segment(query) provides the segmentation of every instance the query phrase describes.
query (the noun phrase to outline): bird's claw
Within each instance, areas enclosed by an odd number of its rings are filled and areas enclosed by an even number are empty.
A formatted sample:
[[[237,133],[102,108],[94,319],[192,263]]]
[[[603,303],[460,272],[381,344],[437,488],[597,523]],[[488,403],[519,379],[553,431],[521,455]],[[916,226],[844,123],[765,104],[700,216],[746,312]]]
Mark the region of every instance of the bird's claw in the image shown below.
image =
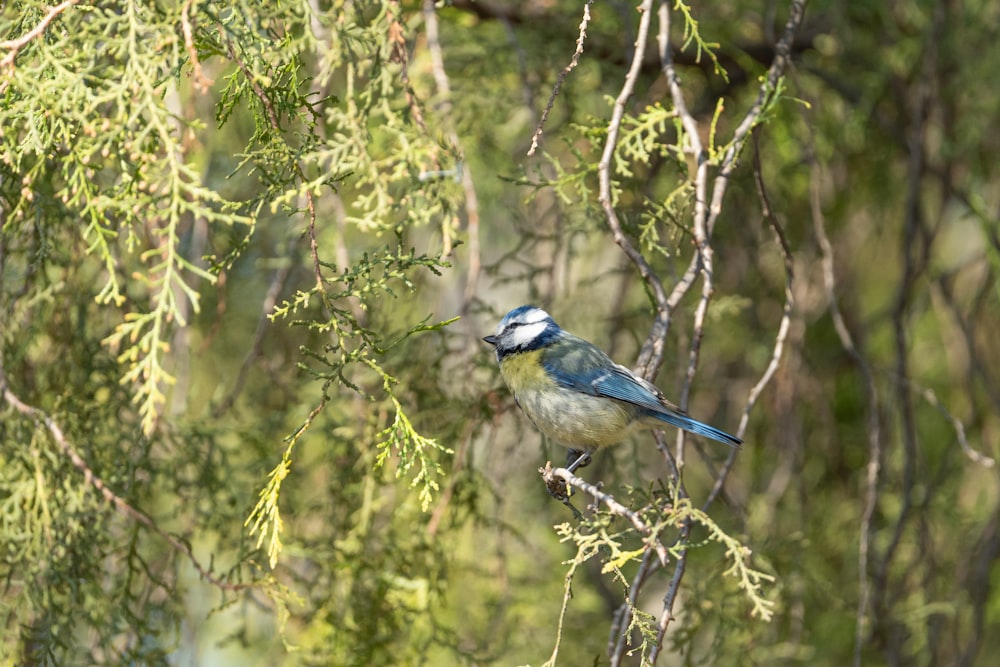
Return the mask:
[[[547,493],[552,497],[565,505],[573,512],[574,516],[577,520],[582,520],[585,516],[569,501],[569,488],[564,479],[555,475],[550,460],[544,468],[538,468],[545,484]]]

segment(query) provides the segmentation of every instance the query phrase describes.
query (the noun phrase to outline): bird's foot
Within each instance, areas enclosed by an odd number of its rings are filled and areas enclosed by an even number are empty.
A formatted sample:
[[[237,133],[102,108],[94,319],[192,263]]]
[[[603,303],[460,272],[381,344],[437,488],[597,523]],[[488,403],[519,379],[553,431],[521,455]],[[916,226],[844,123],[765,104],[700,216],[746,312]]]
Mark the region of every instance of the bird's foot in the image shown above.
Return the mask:
[[[579,468],[587,467],[592,461],[592,457],[588,452],[571,448],[567,452],[567,458],[566,467],[569,472],[574,472]]]
[[[584,516],[569,500],[569,488],[564,479],[553,474],[554,469],[552,467],[551,462],[547,462],[546,466],[538,469],[541,475],[545,484],[548,494],[565,505],[573,512],[574,516],[577,520],[583,520]]]

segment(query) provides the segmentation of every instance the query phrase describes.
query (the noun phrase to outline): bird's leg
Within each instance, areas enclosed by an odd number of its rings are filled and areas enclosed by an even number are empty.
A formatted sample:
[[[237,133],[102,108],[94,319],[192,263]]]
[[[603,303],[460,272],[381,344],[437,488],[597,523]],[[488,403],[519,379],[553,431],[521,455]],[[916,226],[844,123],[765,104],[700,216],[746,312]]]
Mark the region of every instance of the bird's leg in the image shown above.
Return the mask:
[[[592,462],[592,457],[588,452],[571,448],[568,451],[566,467],[569,472],[575,472],[576,469],[585,467]]]

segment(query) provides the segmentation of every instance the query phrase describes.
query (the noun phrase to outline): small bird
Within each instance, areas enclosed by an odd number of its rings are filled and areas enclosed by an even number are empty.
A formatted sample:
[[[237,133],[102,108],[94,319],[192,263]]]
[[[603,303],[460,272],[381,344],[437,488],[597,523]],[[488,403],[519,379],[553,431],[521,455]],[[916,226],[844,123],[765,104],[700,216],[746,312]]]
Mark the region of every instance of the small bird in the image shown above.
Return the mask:
[[[494,335],[483,337],[484,341],[494,346],[501,374],[519,406],[539,430],[554,441],[569,447],[567,466],[571,472],[589,463],[591,453],[601,447],[619,442],[637,425],[656,427],[668,424],[739,448],[743,440],[689,417],[681,409],[668,401],[657,387],[615,362],[593,344],[561,329],[547,312],[534,306],[525,305],[508,312],[500,322]]]

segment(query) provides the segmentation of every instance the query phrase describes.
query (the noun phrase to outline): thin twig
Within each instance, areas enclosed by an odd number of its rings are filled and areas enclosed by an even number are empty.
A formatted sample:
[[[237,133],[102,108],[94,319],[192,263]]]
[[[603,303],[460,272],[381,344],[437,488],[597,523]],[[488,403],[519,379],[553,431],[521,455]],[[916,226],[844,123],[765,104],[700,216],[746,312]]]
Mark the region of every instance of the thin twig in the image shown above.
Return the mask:
[[[774,59],[759,89],[757,97],[734,132],[728,148],[719,164],[719,170],[713,185],[711,203],[708,209],[707,230],[710,234],[722,209],[722,205],[730,176],[737,166],[739,157],[751,130],[757,125],[768,103],[777,89],[778,83],[790,64],[792,46],[799,30],[805,13],[806,0],[792,0],[789,7],[789,14],[782,37],[775,47]]]
[[[874,526],[873,519],[878,500],[878,491],[882,465],[882,434],[879,413],[879,398],[870,364],[855,342],[840,307],[836,291],[835,263],[832,245],[825,231],[825,220],[820,203],[821,166],[813,154],[810,184],[810,198],[815,235],[820,249],[823,281],[827,296],[827,305],[841,346],[853,360],[862,376],[867,403],[868,421],[868,461],[866,467],[864,504],[859,530],[858,563],[859,590],[853,663],[857,667],[861,665],[861,652],[866,628],[871,595],[870,576],[871,547],[874,536]]]
[[[583,51],[587,27],[591,19],[590,10],[594,0],[587,0],[583,12],[583,17],[579,26],[579,33],[574,53],[570,61],[559,74],[547,103],[542,113],[532,137],[530,147],[526,155],[533,156],[536,151],[543,132],[543,128],[548,116],[552,109],[556,98],[564,81],[571,71],[578,65],[579,59]]]
[[[795,305],[794,292],[794,268],[791,250],[786,234],[772,207],[763,178],[759,141],[759,128],[755,128],[752,134],[754,151],[753,156],[753,171],[763,216],[773,230],[782,253],[785,275],[785,301],[782,315],[775,338],[770,362],[758,381],[750,390],[736,434],[741,438],[745,434],[751,412],[764,389],[770,382],[780,365],[791,322],[791,315]],[[723,466],[716,476],[713,487],[702,508],[706,510],[720,493],[735,461],[736,450],[731,450]]]
[[[684,136],[679,138],[685,151],[694,157],[696,162],[695,187],[695,208],[694,212],[695,234],[700,252],[703,238],[707,238],[709,230],[704,227],[707,217],[705,210],[707,181],[709,162],[701,141],[697,122],[687,106],[673,62],[669,41],[670,29],[670,9],[667,2],[661,0],[658,10],[659,29],[657,37],[661,67],[670,91],[672,103],[684,129]]]
[[[687,552],[685,548],[677,557],[673,575],[663,600],[663,608],[657,624],[657,636],[649,655],[649,664],[655,664],[662,649],[664,639],[670,622],[674,620],[673,609],[686,568],[686,560]],[[691,520],[686,518],[681,528],[679,541],[686,541],[689,535]]]
[[[192,24],[190,18],[190,13],[193,6],[197,0],[186,0],[182,6],[181,19],[181,23],[185,46],[193,67],[193,84],[197,90],[203,94],[207,92],[214,81],[204,76],[194,43]]]
[[[463,473],[466,466],[466,461],[470,447],[477,429],[475,420],[469,420],[465,428],[453,458],[448,483],[441,493],[438,503],[427,521],[425,529],[429,538],[434,539],[440,526],[450,507],[456,489],[464,479]]]
[[[678,139],[684,146],[684,150],[694,156],[696,163],[693,224],[693,231],[697,247],[698,269],[702,277],[702,294],[695,312],[689,354],[689,359],[679,404],[682,409],[686,409],[699,358],[701,345],[704,335],[704,323],[711,297],[714,291],[713,268],[713,253],[710,241],[710,231],[706,225],[708,218],[705,211],[709,161],[701,142],[696,121],[688,109],[673,62],[669,44],[670,26],[670,10],[666,2],[661,1],[657,11],[659,27],[657,38],[662,71],[668,84],[674,109],[681,121],[685,134]],[[679,431],[675,456],[679,469],[684,467],[684,448],[685,436]]]
[[[14,409],[48,431],[58,447],[77,470],[83,474],[85,483],[97,491],[100,496],[121,514],[143,525],[161,537],[175,550],[185,555],[191,564],[204,580],[221,589],[231,591],[238,591],[249,585],[227,582],[217,577],[195,557],[189,544],[160,528],[150,516],[129,504],[126,500],[112,491],[102,479],[96,475],[65,436],[57,421],[41,410],[23,402],[9,388],[5,374],[0,365],[0,398]]]
[[[48,13],[43,17],[35,27],[20,37],[10,40],[0,41],[0,49],[9,49],[8,53],[0,62],[0,69],[13,67],[15,58],[20,50],[30,42],[41,35],[52,21],[70,7],[77,4],[80,0],[66,0],[60,4],[49,9]]]
[[[915,394],[919,394],[927,403],[933,407],[951,424],[960,447],[965,455],[973,462],[987,468],[993,467],[996,463],[995,459],[976,450],[969,444],[965,429],[964,423],[949,410],[941,401],[934,390],[928,387],[922,386],[909,377],[894,377],[895,381],[909,392]],[[886,372],[891,374],[891,370]]]
[[[310,242],[310,251],[313,263],[313,271],[316,283],[316,288],[324,304],[324,309],[329,310],[328,297],[324,285],[319,255],[316,228],[316,213],[313,195],[310,188],[305,188],[304,193],[308,214],[308,222],[307,229]],[[276,110],[257,79],[237,54],[232,41],[229,36],[225,34],[225,39],[229,56],[237,65],[250,85],[252,90],[264,108],[271,126],[277,135],[282,134]],[[306,182],[305,174],[297,160],[291,163],[296,174],[302,182]]]
[[[908,386],[910,375],[909,325],[911,305],[918,281],[929,265],[930,239],[924,223],[924,178],[928,161],[926,142],[931,125],[934,70],[937,66],[936,53],[943,17],[937,16],[942,6],[938,3],[927,43],[914,85],[916,98],[912,106],[907,145],[907,181],[901,241],[902,265],[891,315],[895,358],[896,400],[899,406],[902,441],[902,487],[899,492],[901,503],[889,538],[873,576],[872,586],[875,609],[874,617],[878,622],[876,632],[880,632],[891,620],[889,584],[891,566],[904,539],[904,533],[914,514],[919,455],[918,433],[912,395]],[[887,644],[884,648],[890,663],[897,663],[904,647],[898,633],[884,632]],[[860,662],[860,645],[856,645],[855,663]]]
[[[929,404],[934,407],[951,423],[954,430],[960,446],[967,457],[974,462],[984,467],[990,468],[996,464],[995,459],[979,452],[970,446],[966,436],[964,424],[947,409],[937,396],[933,389],[926,388],[921,391],[922,396]]]
[[[638,251],[624,232],[614,207],[611,190],[611,167],[626,106],[633,93],[642,65],[650,28],[652,0],[644,0],[638,9],[641,16],[632,61],[621,90],[615,101],[607,130],[608,134],[598,167],[599,183],[599,199],[614,240],[632,263],[652,295],[656,306],[656,319],[638,360],[641,374],[648,379],[656,373],[662,361],[662,352],[670,311],[667,296],[662,282],[643,255]]]
[[[213,416],[219,418],[231,409],[242,390],[250,369],[253,364],[263,352],[263,340],[266,333],[269,319],[295,265],[294,261],[289,261],[286,265],[280,268],[275,272],[264,299],[250,348],[244,356],[230,391],[213,411]]]
[[[792,47],[805,14],[806,0],[792,0],[789,7],[789,13],[781,40],[775,46],[774,59],[759,89],[757,97],[739,125],[734,132],[729,148],[726,152],[720,165],[720,173],[718,178],[727,178],[735,168],[739,155],[750,132],[758,122],[767,104],[777,89],[778,83],[790,63]],[[721,209],[721,196],[717,201],[713,196],[713,205],[711,210],[716,216]],[[718,180],[714,189],[718,190],[719,185]]]
[[[529,73],[528,58],[522,45],[519,40],[512,24],[506,17],[500,16],[499,20],[504,29],[510,47],[516,58],[520,82],[521,93],[525,110],[531,114],[531,119],[537,123],[537,115],[535,110],[533,86],[531,82],[532,77]]]
[[[669,625],[674,619],[673,610],[683,575],[686,570],[686,559],[687,551],[683,550],[675,560],[674,571],[667,591],[662,600],[662,611],[657,623],[657,635],[650,652],[650,665],[655,664],[657,657],[662,649],[662,645]],[[658,449],[662,453],[670,471],[671,481],[678,499],[690,499],[683,480],[682,461],[677,459],[668,446],[665,436],[662,431],[656,431],[654,436]],[[685,518],[678,533],[677,543],[684,543],[690,536],[691,518]]]
[[[405,35],[405,23],[398,18],[402,13],[399,0],[390,1],[386,11],[389,24],[389,41],[392,45],[390,60],[400,65],[400,79],[411,115],[421,132],[427,133],[427,129],[421,106],[409,76],[409,61]]]

